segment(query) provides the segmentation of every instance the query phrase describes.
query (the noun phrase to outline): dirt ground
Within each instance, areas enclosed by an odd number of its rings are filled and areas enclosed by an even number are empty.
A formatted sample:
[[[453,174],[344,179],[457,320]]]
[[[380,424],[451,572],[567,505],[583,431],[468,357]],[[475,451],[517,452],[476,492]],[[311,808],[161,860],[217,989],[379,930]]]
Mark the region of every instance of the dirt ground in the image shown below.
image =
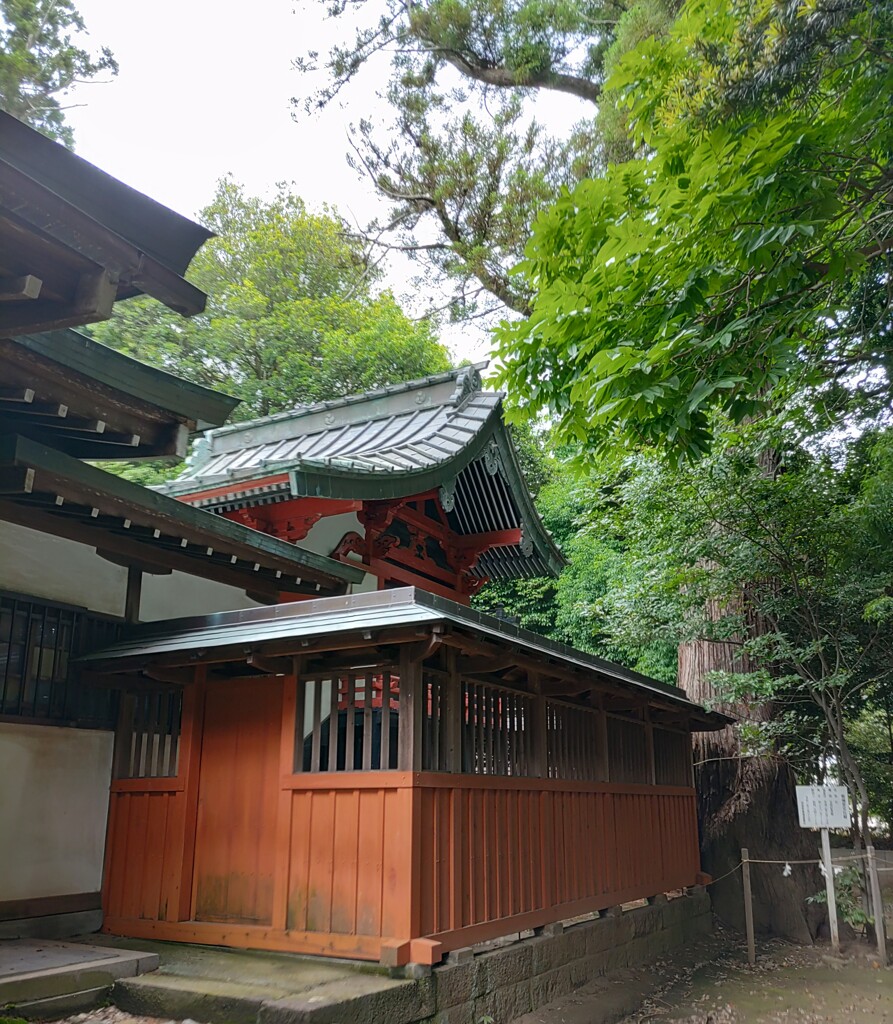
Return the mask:
[[[893,968],[883,968],[869,946],[855,942],[838,957],[827,947],[800,948],[781,943],[767,943],[760,948],[757,965],[749,967],[743,947],[731,945],[715,960],[669,980],[660,993],[646,1002],[638,1012],[626,1018],[623,1024],[658,1024],[662,1022],[685,1024],[861,1024],[869,1022],[893,1022]]]

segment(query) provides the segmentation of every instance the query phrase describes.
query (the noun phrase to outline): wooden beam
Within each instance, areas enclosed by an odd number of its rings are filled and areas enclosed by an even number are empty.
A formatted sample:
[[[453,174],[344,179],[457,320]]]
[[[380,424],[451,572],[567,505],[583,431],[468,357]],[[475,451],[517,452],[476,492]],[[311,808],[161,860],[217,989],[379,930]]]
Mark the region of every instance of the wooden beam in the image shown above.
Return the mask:
[[[68,415],[68,407],[64,406],[56,407],[51,405],[49,413],[43,413],[33,404],[25,408],[18,406],[10,408],[0,400],[0,413],[16,416],[27,415],[27,428],[38,427],[52,433],[47,436],[54,438],[61,436],[81,434],[98,435],[92,440],[101,440],[99,436],[106,432],[106,423],[102,420],[83,417],[75,417]],[[61,415],[56,411],[57,407],[66,410]]]
[[[290,589],[280,580],[269,580],[250,571],[222,565],[208,557],[192,556],[143,543],[139,539],[115,534],[43,511],[33,506],[20,506],[7,502],[0,502],[0,518],[24,526],[91,546],[126,557],[131,556],[136,564],[149,564],[198,576],[245,590],[268,594],[271,600],[277,600],[280,591]]]
[[[102,266],[95,270],[83,274],[79,277],[75,292],[75,300],[74,309],[80,314],[105,320],[111,316],[118,289],[118,276]]]
[[[0,387],[0,402],[5,403],[26,404],[32,403],[35,396],[35,392],[32,388],[24,387]]]
[[[473,658],[460,658],[458,662],[458,671],[463,675],[498,672],[511,667],[516,667],[518,663],[514,655],[510,652],[506,652],[501,658],[497,656]]]
[[[265,656],[298,655],[305,658],[317,651],[368,650],[369,639],[355,637],[337,638],[326,637],[315,641],[295,638],[258,642],[249,645],[244,641],[225,647],[218,647],[207,649],[191,647],[155,655],[140,655],[126,656],[91,665],[93,671],[105,673],[116,673],[134,668],[143,669],[147,665],[152,666],[152,672],[158,666],[210,665],[231,663],[238,664],[245,662],[246,648],[253,647]],[[376,641],[379,646],[409,643],[418,639],[417,634],[395,628],[392,632],[383,631]],[[311,672],[305,662],[304,676],[319,674]]]
[[[151,680],[155,682],[160,682],[180,687],[191,684],[194,678],[194,670],[191,668],[177,668],[154,666],[149,666],[144,670],[143,674]]]
[[[12,411],[17,415],[50,419],[61,419],[67,417],[69,408],[66,404],[51,402],[33,402],[33,391],[31,391],[32,400],[0,397],[0,406],[7,401],[17,403]],[[22,404],[28,405],[22,409]]]
[[[289,675],[293,673],[294,661],[293,657],[272,657],[253,652],[247,656],[245,660],[247,665],[269,675],[278,676]]]
[[[0,277],[0,302],[36,299],[40,294],[43,283],[41,279],[31,274],[28,274],[16,277]]]
[[[29,467],[17,466],[0,467],[0,494],[15,495],[30,494],[33,490],[35,478],[35,470]]]

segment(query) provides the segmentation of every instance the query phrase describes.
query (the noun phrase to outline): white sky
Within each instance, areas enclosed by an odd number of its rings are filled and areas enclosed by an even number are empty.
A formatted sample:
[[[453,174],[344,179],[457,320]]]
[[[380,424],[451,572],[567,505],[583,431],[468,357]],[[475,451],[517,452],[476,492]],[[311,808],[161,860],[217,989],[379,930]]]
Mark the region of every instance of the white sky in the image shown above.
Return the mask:
[[[325,21],[322,5],[314,0],[254,0],[236,5],[225,0],[156,0],[143,4],[114,0],[77,0],[89,32],[89,49],[110,46],[121,70],[108,84],[91,83],[78,87],[67,100],[78,154],[153,198],[192,218],[211,200],[217,179],[229,172],[253,194],[268,195],[278,181],[293,182],[293,190],[312,206],[333,203],[347,220],[363,225],[387,210],[386,203],[346,164],[349,124],[378,111],[386,117],[387,106],[373,94],[384,85],[386,66],[373,69],[320,114],[308,115],[289,101],[312,92],[317,82],[293,69],[291,61],[311,49],[326,53],[331,41],[348,26]],[[488,350],[488,335],[478,327],[444,327],[443,338],[458,357],[481,358]],[[442,295],[411,296],[405,270],[395,265],[387,279],[405,306],[417,315],[444,302]]]
[[[325,82],[324,75],[308,76],[294,69],[291,61],[315,49],[324,58],[333,43],[353,38],[349,17],[327,21],[321,0],[250,0],[237,5],[229,0],[76,0],[89,32],[88,49],[110,46],[120,66],[120,74],[103,85],[95,82],[77,87],[67,100],[77,153],[117,177],[190,218],[211,200],[218,179],[229,172],[253,194],[269,195],[278,182],[287,182],[313,208],[332,203],[348,221],[363,226],[387,213],[387,204],[346,163],[350,125],[365,117],[389,121],[387,104],[375,94],[386,86],[389,59],[385,55],[321,112],[308,115],[290,99],[307,96]],[[410,283],[409,261],[392,256],[386,280],[411,316],[442,306],[448,297],[433,287],[426,293]],[[488,353],[491,339],[482,321],[463,325],[443,324],[440,336],[458,358],[483,359]],[[558,134],[592,109],[566,97],[544,94],[529,102],[530,108]],[[364,20],[384,5],[361,5]]]

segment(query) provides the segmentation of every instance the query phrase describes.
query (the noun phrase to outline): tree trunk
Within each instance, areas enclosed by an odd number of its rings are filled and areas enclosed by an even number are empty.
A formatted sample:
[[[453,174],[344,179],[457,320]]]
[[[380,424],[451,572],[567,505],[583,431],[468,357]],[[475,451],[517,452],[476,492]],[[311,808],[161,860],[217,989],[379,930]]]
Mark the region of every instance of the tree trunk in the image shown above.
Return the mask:
[[[781,756],[742,757],[736,728],[728,727],[720,732],[699,734],[694,741],[702,867],[715,878],[723,876],[738,864],[743,846],[757,860],[791,861],[818,858],[817,835],[799,827],[792,769]],[[824,888],[821,876],[815,865],[793,865],[789,878],[783,875],[783,864],[754,865],[751,870],[756,931],[811,945],[825,912],[805,899]],[[715,697],[707,676],[712,671],[745,672],[750,669],[737,644],[697,641],[679,646],[679,684],[693,701],[702,703]],[[742,931],[744,926],[742,878],[739,870],[711,887],[714,911],[722,920]],[[719,705],[718,709],[740,719],[767,721],[772,717],[772,706],[749,704]]]

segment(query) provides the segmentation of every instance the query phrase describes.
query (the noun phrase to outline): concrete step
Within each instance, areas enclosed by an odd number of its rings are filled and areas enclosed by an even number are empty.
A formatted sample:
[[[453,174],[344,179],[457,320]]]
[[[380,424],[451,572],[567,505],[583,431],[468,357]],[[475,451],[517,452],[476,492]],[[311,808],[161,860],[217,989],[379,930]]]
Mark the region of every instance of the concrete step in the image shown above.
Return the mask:
[[[335,980],[308,985],[298,992],[293,985],[276,986],[267,981],[261,984],[253,983],[243,974],[241,980],[162,974],[155,974],[118,980],[112,991],[112,1001],[121,1008],[132,1014],[170,1019],[190,1019],[207,1024],[294,1024],[312,1021],[316,1024],[348,1020],[355,1024],[370,1024],[384,1020],[395,1024],[418,1019],[421,1006],[415,983],[362,972],[346,974]]]
[[[126,950],[49,940],[18,939],[0,941],[0,1006],[9,1008],[9,1014],[30,1019],[50,1019],[96,1006],[106,997],[116,980],[157,969],[159,961],[157,954],[135,950]]]

